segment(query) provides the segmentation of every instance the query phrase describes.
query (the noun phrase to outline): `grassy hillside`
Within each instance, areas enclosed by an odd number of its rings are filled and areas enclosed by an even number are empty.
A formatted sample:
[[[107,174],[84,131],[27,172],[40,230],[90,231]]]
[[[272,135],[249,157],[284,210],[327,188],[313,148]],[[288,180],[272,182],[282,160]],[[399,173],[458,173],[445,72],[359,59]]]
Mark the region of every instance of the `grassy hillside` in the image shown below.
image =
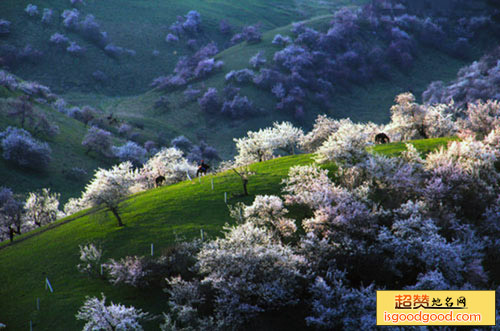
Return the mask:
[[[111,165],[111,160],[107,160],[91,152],[87,156],[81,142],[87,131],[84,124],[74,119],[62,115],[52,108],[35,102],[34,107],[36,111],[45,113],[50,121],[59,127],[60,133],[52,138],[44,136],[35,138],[43,141],[47,141],[52,151],[51,155],[52,159],[45,171],[37,171],[26,169],[22,169],[0,157],[0,186],[6,186],[12,188],[15,193],[23,193],[49,187],[53,192],[61,192],[61,203],[65,203],[68,198],[78,196],[85,185],[93,175],[95,169],[99,167],[107,167]],[[19,121],[7,115],[9,103],[15,99],[16,94],[4,89],[0,99],[0,132],[9,126],[20,126]],[[64,173],[74,167],[83,168],[88,174],[77,180],[69,180]],[[118,145],[118,138],[114,141]]]
[[[35,236],[29,233],[19,237],[13,245],[3,244],[0,249],[0,321],[8,325],[8,330],[18,330],[28,328],[31,320],[35,330],[79,330],[83,324],[75,320],[74,315],[83,302],[86,295],[99,297],[101,292],[114,302],[138,307],[158,315],[167,309],[165,294],[157,290],[141,290],[125,286],[113,286],[104,280],[87,277],[77,271],[76,266],[79,262],[79,245],[92,241],[100,243],[103,248],[105,258],[119,258],[129,255],[149,255],[152,242],[158,253],[174,244],[177,238],[188,239],[199,237],[201,228],[211,237],[217,236],[225,222],[231,223],[224,200],[224,192],[228,192],[228,205],[241,201],[249,205],[256,194],[280,194],[281,182],[291,166],[312,163],[311,154],[284,157],[253,165],[250,169],[256,173],[250,180],[248,188],[250,196],[242,198],[231,198],[231,194],[240,194],[242,190],[241,181],[236,174],[229,172],[204,177],[201,181],[187,181],[134,195],[122,203],[121,209],[125,226],[119,229],[112,215],[101,210],[68,222],[64,220],[58,221],[61,225]],[[449,138],[415,141],[417,148],[424,152],[445,144]],[[396,154],[404,149],[404,143],[393,143],[385,146],[376,146],[373,151],[385,154]],[[50,280],[55,293],[45,290],[44,283],[46,277]],[[145,326],[147,330],[156,330],[159,322],[154,321]],[[36,307],[36,298],[40,298],[40,312]],[[214,183],[214,190],[210,189],[212,179]],[[333,173],[334,167],[330,164],[329,168]]]
[[[118,46],[134,50],[138,53],[134,57],[124,56],[114,59],[106,55],[103,50],[90,43],[78,34],[66,30],[62,25],[60,15],[66,9],[72,9],[69,0],[22,0],[2,0],[0,4],[0,19],[6,19],[12,22],[11,33],[8,37],[0,39],[0,45],[7,43],[22,48],[28,43],[45,53],[41,62],[35,65],[25,64],[13,68],[15,73],[26,79],[38,81],[53,88],[57,92],[68,91],[100,93],[111,95],[126,95],[146,91],[153,78],[164,72],[170,72],[180,55],[190,53],[185,44],[188,39],[193,38],[197,39],[200,46],[213,39],[221,47],[228,42],[232,35],[224,36],[218,32],[220,19],[226,19],[234,28],[235,32],[239,32],[242,26],[261,22],[264,31],[286,25],[292,22],[327,13],[340,6],[363,4],[366,0],[289,1],[285,0],[250,0],[245,2],[222,0],[199,1],[195,0],[176,1],[140,0],[85,0],[83,5],[77,5],[81,18],[90,13],[94,15],[102,31],[106,31],[112,43]],[[184,15],[193,8],[201,14],[202,21],[200,33],[181,39],[179,43],[172,45],[165,42],[170,25],[175,22],[178,15]],[[73,57],[61,49],[49,43],[50,36],[56,32],[63,33],[86,49],[85,55],[80,58]],[[45,7],[55,10],[52,24],[43,25],[40,21],[41,15],[31,18],[23,11],[29,3],[37,5],[40,15]],[[92,73],[98,69],[108,76],[107,82],[97,83],[92,77]],[[152,56],[153,49],[160,51],[160,56]]]
[[[217,147],[223,158],[228,158],[235,153],[232,138],[244,136],[248,130],[257,130],[261,128],[271,126],[274,121],[293,120],[291,116],[275,110],[276,98],[270,93],[258,89],[253,85],[242,86],[241,94],[249,97],[257,107],[263,109],[264,113],[243,120],[231,121],[227,119],[204,115],[196,101],[186,102],[183,93],[183,89],[173,91],[161,92],[152,91],[136,97],[116,98],[102,98],[94,99],[95,104],[116,114],[122,119],[144,123],[143,134],[150,139],[156,139],[159,132],[163,132],[170,139],[182,134],[194,141],[203,140]],[[465,65],[465,61],[456,59],[434,49],[422,48],[412,69],[407,74],[395,69],[391,72],[392,80],[377,80],[362,87],[355,86],[348,92],[336,93],[331,101],[332,107],[328,109],[321,108],[311,102],[307,103],[305,119],[294,124],[309,130],[318,114],[326,114],[334,118],[344,118],[349,117],[354,121],[373,121],[377,123],[385,123],[389,121],[391,106],[396,95],[411,90],[418,98],[430,82],[437,80],[450,81],[454,79],[458,70]],[[192,83],[193,87],[204,92],[209,87],[216,87],[221,95],[225,84],[225,75],[230,71],[249,67],[248,60],[260,50],[264,51],[269,64],[274,53],[282,48],[271,43],[276,34],[290,34],[291,24],[265,33],[262,42],[255,44],[241,43],[217,54],[216,59],[225,61],[222,70],[201,81]],[[163,112],[154,109],[154,103],[161,95],[167,95],[171,103],[170,110]],[[306,21],[307,25],[320,30],[326,26],[331,19],[331,16],[323,16]],[[66,95],[69,100],[76,102],[93,102],[83,94]],[[479,57],[481,53],[481,46],[473,51]],[[364,41],[373,44],[373,39]]]

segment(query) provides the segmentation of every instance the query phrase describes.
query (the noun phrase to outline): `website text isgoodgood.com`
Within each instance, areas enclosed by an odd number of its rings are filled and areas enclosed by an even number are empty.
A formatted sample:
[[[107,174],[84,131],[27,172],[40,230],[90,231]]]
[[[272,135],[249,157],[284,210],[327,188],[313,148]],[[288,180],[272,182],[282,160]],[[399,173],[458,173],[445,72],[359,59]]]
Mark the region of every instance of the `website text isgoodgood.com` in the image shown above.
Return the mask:
[[[417,313],[389,313],[384,310],[384,322],[391,322],[395,324],[401,323],[414,322],[428,323],[431,322],[456,322],[473,323],[481,321],[481,314],[457,313],[452,310],[446,313],[428,313],[421,311]]]

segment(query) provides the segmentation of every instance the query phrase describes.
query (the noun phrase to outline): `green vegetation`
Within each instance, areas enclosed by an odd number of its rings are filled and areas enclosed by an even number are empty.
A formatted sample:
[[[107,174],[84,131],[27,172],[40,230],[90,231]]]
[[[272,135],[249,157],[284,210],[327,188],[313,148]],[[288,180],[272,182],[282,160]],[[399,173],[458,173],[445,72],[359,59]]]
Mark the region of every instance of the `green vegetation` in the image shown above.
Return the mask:
[[[83,123],[63,115],[51,108],[44,105],[35,103],[34,107],[37,112],[44,112],[49,120],[59,126],[61,132],[53,138],[43,136],[35,138],[47,141],[52,151],[52,159],[47,169],[43,172],[21,169],[0,157],[0,186],[11,187],[15,193],[23,193],[44,188],[51,188],[52,191],[61,193],[61,202],[65,203],[69,198],[79,196],[84,186],[92,178],[95,168],[112,166],[111,160],[107,160],[93,153],[85,154],[85,150],[81,144],[87,129]],[[19,126],[19,121],[7,115],[10,101],[14,100],[15,95],[6,91],[6,98],[0,98],[0,132],[9,126]],[[64,174],[75,166],[84,169],[88,174],[77,180],[69,180]]]
[[[412,144],[423,156],[434,150],[441,147],[446,147],[449,142],[458,140],[458,137],[446,137],[442,138],[434,138],[428,139],[416,140],[405,142],[399,142],[375,146],[370,149],[376,153],[388,156],[396,156],[400,154],[406,150],[405,144],[408,143]]]
[[[101,210],[86,215],[82,211],[74,221],[60,220],[61,225],[40,234],[24,240],[30,233],[17,237],[13,245],[4,244],[0,251],[0,312],[0,320],[14,330],[27,328],[31,319],[34,329],[75,330],[81,328],[82,323],[75,320],[74,315],[83,302],[86,295],[99,296],[102,291],[112,301],[134,306],[159,315],[167,309],[165,294],[157,290],[146,290],[123,286],[113,286],[104,280],[87,277],[77,271],[76,266],[79,262],[79,245],[92,241],[100,243],[104,250],[104,258],[119,258],[129,255],[149,255],[151,242],[155,245],[155,252],[160,253],[175,243],[177,239],[191,239],[199,236],[201,228],[211,237],[217,236],[225,223],[231,223],[224,200],[224,192],[228,192],[228,205],[241,201],[249,205],[256,194],[280,194],[281,182],[291,166],[311,164],[312,160],[310,153],[279,158],[269,161],[252,165],[249,169],[256,174],[250,177],[248,188],[250,196],[233,199],[232,194],[239,195],[243,190],[240,178],[234,172],[226,172],[176,184],[151,190],[132,196],[124,202],[121,208],[125,227],[116,227],[116,221],[111,214]],[[413,142],[422,152],[436,148],[454,137]],[[405,147],[402,143],[374,146],[373,151],[391,155]],[[55,293],[45,290],[44,282],[46,277],[50,280]],[[146,329],[157,329],[158,321],[154,321],[146,325]],[[40,311],[36,311],[36,298],[40,298]],[[214,183],[214,190],[210,189],[212,179]],[[334,166],[326,166],[333,171]]]
[[[223,158],[228,158],[235,153],[232,138],[244,136],[248,130],[254,131],[270,126],[276,121],[293,121],[290,116],[275,109],[276,100],[274,96],[251,85],[244,85],[240,92],[254,102],[256,107],[264,110],[264,114],[243,120],[233,121],[203,114],[196,101],[186,102],[183,94],[184,88],[165,92],[151,91],[139,96],[109,99],[101,98],[95,105],[112,112],[125,121],[133,121],[143,124],[145,129],[141,131],[144,140],[157,138],[159,132],[163,132],[167,138],[171,139],[179,135],[184,135],[193,141],[203,140],[216,147]],[[429,83],[436,80],[450,81],[456,77],[456,72],[467,63],[462,60],[458,60],[433,49],[423,48],[410,71],[405,73],[395,69],[391,72],[392,80],[377,80],[362,87],[355,86],[349,91],[336,94],[331,102],[332,107],[326,110],[311,102],[307,104],[305,118],[300,122],[295,121],[294,125],[302,127],[306,130],[310,129],[318,114],[326,114],[333,118],[350,118],[354,121],[384,123],[388,122],[390,117],[389,109],[394,103],[394,98],[397,94],[411,90],[418,98]],[[265,33],[262,42],[255,44],[240,43],[222,52],[214,58],[225,62],[222,70],[201,81],[193,82],[193,88],[206,92],[206,87],[216,87],[221,96],[225,83],[225,75],[232,70],[237,70],[250,67],[248,62],[259,50],[263,50],[268,61],[272,61],[272,56],[280,47],[270,43],[277,33],[284,35],[290,34],[291,24]],[[319,30],[325,27],[331,19],[331,16],[323,16],[308,20],[306,24]],[[167,95],[171,103],[168,111],[162,112],[153,108],[155,102],[161,95]],[[83,95],[68,95],[68,100],[76,102],[92,102]],[[480,47],[475,51],[478,58],[481,53]]]
[[[77,33],[66,31],[61,23],[60,15],[66,9],[72,9],[69,0],[39,1],[31,1],[41,11],[45,8],[52,8],[54,12],[52,23],[45,26],[40,21],[40,16],[29,18],[24,10],[28,2],[13,0],[5,0],[0,3],[0,18],[12,21],[11,34],[5,41],[18,47],[23,47],[28,43],[45,53],[41,63],[34,65],[28,64],[15,68],[14,72],[25,79],[34,80],[51,87],[57,92],[86,92],[113,95],[128,95],[147,91],[153,78],[172,71],[179,56],[191,53],[186,46],[187,37],[181,39],[180,43],[174,45],[166,44],[165,39],[171,24],[175,22],[178,15],[184,15],[191,10],[197,10],[202,16],[202,31],[193,37],[197,39],[200,46],[214,39],[221,48],[232,37],[219,34],[219,20],[226,19],[239,32],[242,26],[261,22],[264,31],[287,25],[293,22],[324,14],[344,5],[358,5],[368,2],[364,0],[329,0],[325,1],[251,0],[243,2],[224,0],[199,1],[195,0],[176,1],[136,0],[86,0],[84,6],[78,5],[82,18],[88,14],[93,14],[100,25],[102,31],[106,31],[112,43],[118,46],[134,50],[138,53],[134,57],[124,56],[117,59],[107,56],[104,51],[83,38]],[[50,36],[56,32],[63,33],[73,41],[86,48],[86,53],[80,58],[73,57],[57,47],[49,43]],[[92,73],[97,70],[103,71],[110,80],[106,83],[96,83],[92,77]],[[156,57],[152,55],[153,50],[158,50],[161,54]]]

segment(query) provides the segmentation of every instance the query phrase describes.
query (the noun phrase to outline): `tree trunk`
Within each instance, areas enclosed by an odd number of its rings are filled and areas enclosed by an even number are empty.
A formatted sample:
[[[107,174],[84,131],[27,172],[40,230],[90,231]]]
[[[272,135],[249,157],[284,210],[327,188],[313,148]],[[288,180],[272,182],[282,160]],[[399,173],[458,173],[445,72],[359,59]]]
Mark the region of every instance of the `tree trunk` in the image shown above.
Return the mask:
[[[243,183],[243,185],[244,195],[247,196],[249,195],[247,189],[248,179],[242,179]]]
[[[10,241],[12,244],[14,235],[14,231],[13,229],[9,227],[9,235]]]
[[[111,210],[113,214],[116,218],[118,222],[118,226],[120,227],[124,226],[123,225],[122,221],[118,213],[118,210],[115,208],[110,208],[110,210]]]

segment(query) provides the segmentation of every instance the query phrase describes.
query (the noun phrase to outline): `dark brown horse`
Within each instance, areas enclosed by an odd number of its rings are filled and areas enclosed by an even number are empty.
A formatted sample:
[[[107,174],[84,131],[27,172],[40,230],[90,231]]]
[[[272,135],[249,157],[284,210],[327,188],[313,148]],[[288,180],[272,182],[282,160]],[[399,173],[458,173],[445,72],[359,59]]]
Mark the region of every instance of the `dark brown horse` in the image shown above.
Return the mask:
[[[389,143],[390,141],[389,137],[384,133],[378,133],[375,137],[375,143],[386,144],[384,143]]]
[[[162,185],[165,181],[165,177],[161,175],[155,178],[155,187],[158,187]]]

